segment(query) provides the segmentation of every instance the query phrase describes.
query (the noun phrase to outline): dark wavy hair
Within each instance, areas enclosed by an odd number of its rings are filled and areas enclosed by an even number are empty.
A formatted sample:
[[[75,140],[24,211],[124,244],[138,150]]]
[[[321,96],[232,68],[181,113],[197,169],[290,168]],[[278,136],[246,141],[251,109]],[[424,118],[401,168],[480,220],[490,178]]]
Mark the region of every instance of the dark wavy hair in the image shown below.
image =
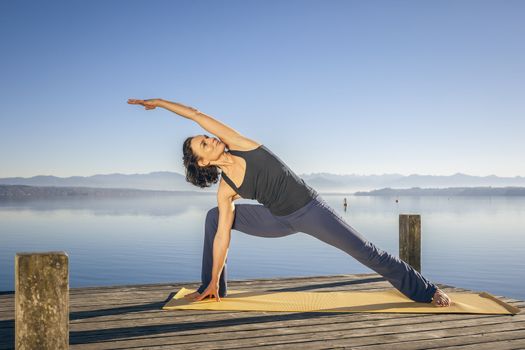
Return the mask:
[[[189,136],[183,143],[183,162],[186,172],[186,181],[191,183],[196,186],[203,188],[209,187],[219,181],[219,168],[214,165],[210,165],[203,167],[199,166],[198,162],[199,158],[198,156],[194,154],[191,148],[191,143],[190,143],[194,136]]]

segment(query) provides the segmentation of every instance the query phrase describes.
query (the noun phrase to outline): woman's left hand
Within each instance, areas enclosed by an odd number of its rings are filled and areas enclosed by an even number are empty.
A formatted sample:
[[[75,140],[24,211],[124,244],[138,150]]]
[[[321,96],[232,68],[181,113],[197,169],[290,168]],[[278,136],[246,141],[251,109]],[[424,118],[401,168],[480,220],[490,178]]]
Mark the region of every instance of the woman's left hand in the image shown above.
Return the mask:
[[[206,296],[215,297],[217,302],[220,302],[221,300],[219,296],[219,284],[218,280],[217,282],[212,281],[203,292],[201,295],[193,299],[193,301],[199,301],[206,297]]]
[[[153,109],[154,109],[159,106],[159,101],[160,103],[161,99],[156,98],[154,99],[148,99],[144,100],[138,99],[128,99],[128,104],[139,104],[144,106],[146,110]]]

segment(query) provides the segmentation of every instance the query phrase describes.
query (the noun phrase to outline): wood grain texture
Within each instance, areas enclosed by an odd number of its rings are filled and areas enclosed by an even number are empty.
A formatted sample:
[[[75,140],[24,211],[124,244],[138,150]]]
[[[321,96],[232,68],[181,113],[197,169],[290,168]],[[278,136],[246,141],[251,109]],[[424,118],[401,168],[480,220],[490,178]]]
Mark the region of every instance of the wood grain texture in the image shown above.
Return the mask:
[[[176,293],[181,287],[196,288],[200,285],[194,281],[183,283],[80,288],[70,289],[70,349],[186,349],[190,348],[207,349],[316,349],[339,348],[366,349],[427,349],[431,348],[448,349],[523,349],[525,345],[525,313],[513,315],[437,314],[368,313],[284,312],[237,312],[184,310],[170,311],[160,310],[171,293]],[[258,279],[228,282],[229,288],[236,289],[289,291],[358,290],[378,290],[393,288],[382,276],[373,273],[367,274]],[[1,294],[0,326],[0,349],[12,349],[13,340],[14,294]],[[506,302],[523,310],[525,306],[525,301],[495,295]],[[464,289],[437,283],[445,291],[468,291]]]

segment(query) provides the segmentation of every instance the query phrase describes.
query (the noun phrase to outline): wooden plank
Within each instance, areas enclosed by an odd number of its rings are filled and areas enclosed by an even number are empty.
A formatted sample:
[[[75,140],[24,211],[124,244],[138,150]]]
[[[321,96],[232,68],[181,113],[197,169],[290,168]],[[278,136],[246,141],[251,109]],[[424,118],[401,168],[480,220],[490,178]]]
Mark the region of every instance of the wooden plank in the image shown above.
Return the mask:
[[[431,340],[424,340],[414,339],[409,342],[404,341],[400,343],[378,344],[373,347],[374,350],[390,350],[396,346],[402,345],[403,349],[410,350],[428,349],[437,348],[441,349],[446,348],[452,348],[457,349],[469,344],[471,348],[491,350],[501,349],[495,346],[495,344],[507,341],[514,340],[518,343],[523,343],[525,340],[525,329],[520,329],[514,330],[507,327],[503,327],[509,330],[501,330],[496,332],[492,332],[484,328],[480,327],[475,334],[457,334],[457,336],[450,337],[450,335],[439,333],[439,338]],[[352,346],[352,349],[359,350],[370,349],[370,346],[360,346],[356,347]]]
[[[256,334],[261,337],[275,335],[276,332],[284,331],[291,334],[321,331],[329,335],[333,331],[340,329],[350,329],[368,327],[372,324],[378,331],[380,327],[401,326],[419,328],[421,323],[431,328],[445,321],[439,318],[428,320],[406,317],[402,321],[385,317],[352,318],[333,320],[335,319],[322,319],[308,318],[294,322],[290,322],[286,319],[265,319],[259,316],[237,319],[233,322],[228,320],[220,320],[216,322],[210,320],[206,320],[211,326],[207,326],[201,321],[184,323],[178,322],[164,325],[152,324],[137,325],[128,323],[128,328],[120,327],[113,327],[104,329],[108,337],[113,332],[112,336],[118,332],[118,338],[144,338],[166,336],[175,333],[180,336],[205,337],[208,341],[213,340],[244,338],[248,334]],[[485,317],[483,320],[465,317],[461,319],[451,319],[451,324],[475,327],[479,324],[494,324],[501,323],[499,319],[492,317]],[[85,341],[90,335],[92,340],[99,339],[96,334],[84,333],[74,330],[76,336],[85,335]],[[209,334],[212,328],[214,334]],[[156,332],[151,332],[152,327]]]
[[[360,345],[372,345],[376,346],[395,343],[425,339],[432,342],[441,337],[460,336],[471,334],[489,333],[514,330],[518,327],[525,331],[525,319],[511,324],[498,324],[493,322],[479,325],[465,326],[463,321],[436,322],[423,324],[415,322],[409,325],[400,325],[382,320],[365,322],[361,321],[333,323],[321,329],[317,324],[305,326],[299,328],[293,327],[268,328],[255,331],[244,331],[230,332],[226,330],[216,337],[216,330],[208,330],[198,335],[185,334],[173,328],[171,337],[169,332],[160,332],[140,338],[129,338],[111,339],[109,348],[117,346],[121,348],[128,348],[134,346],[148,347],[168,345],[181,348],[188,347],[203,349],[216,348],[224,349],[229,348],[247,348],[255,345],[278,346],[283,344],[289,347],[299,345],[303,348],[303,343],[316,343],[333,346],[343,346],[351,344],[353,348]],[[85,344],[84,349],[105,349],[106,342]]]
[[[459,346],[459,345],[447,347],[440,347],[439,350],[488,350],[521,350],[525,349],[525,339],[514,339],[499,341],[501,340],[491,341],[487,341],[485,337],[483,343],[471,343],[473,344]]]

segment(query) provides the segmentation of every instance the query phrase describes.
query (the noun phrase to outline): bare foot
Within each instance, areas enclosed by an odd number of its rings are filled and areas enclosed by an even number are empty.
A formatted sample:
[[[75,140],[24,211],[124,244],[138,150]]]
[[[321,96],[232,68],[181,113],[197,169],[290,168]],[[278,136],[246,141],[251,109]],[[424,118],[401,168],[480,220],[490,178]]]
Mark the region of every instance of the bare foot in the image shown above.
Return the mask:
[[[195,291],[195,292],[188,294],[183,297],[186,299],[194,299],[196,297],[200,296],[200,293],[197,291]]]
[[[433,297],[432,304],[439,307],[445,307],[450,306],[451,302],[451,300],[445,292],[438,288],[435,293]]]

